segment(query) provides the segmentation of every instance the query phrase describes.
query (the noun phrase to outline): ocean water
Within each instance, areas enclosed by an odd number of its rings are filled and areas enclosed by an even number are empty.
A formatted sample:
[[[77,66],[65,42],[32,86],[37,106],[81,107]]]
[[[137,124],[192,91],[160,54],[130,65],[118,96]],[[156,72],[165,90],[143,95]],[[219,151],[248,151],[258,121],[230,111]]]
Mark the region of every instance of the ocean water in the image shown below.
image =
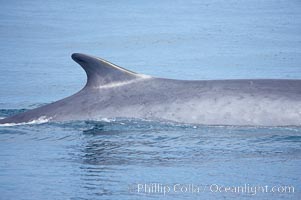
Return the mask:
[[[82,88],[86,80],[84,72],[70,57],[72,53],[79,52],[98,56],[118,65],[133,71],[159,77],[182,79],[214,79],[269,78],[301,79],[301,2],[296,0],[288,1],[273,0],[225,1],[218,0],[208,1],[64,1],[53,0],[45,2],[36,0],[27,1],[0,1],[0,114],[1,118],[46,104],[70,95]],[[218,199],[301,199],[301,127],[259,127],[213,126],[170,123],[137,119],[104,119],[100,121],[80,121],[64,123],[50,123],[0,127],[0,199],[6,200],[13,199],[31,200],[44,199]]]

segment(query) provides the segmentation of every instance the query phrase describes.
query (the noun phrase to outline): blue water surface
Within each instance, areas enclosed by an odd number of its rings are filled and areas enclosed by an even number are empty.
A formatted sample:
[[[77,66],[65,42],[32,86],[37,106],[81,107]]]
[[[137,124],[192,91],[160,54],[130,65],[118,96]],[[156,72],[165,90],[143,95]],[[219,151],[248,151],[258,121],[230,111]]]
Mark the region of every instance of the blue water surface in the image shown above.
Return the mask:
[[[301,79],[301,1],[268,0],[226,1],[217,0],[193,1],[134,1],[40,1],[36,0],[18,1],[0,1],[0,117],[4,117],[42,105],[70,95],[82,88],[86,80],[84,72],[70,57],[72,53],[79,52],[98,56],[130,70],[158,77],[182,79],[219,79],[264,78]],[[15,199],[28,200],[51,199],[232,199],[301,199],[301,127],[258,127],[212,126],[188,124],[180,124],[124,119],[111,120],[37,124],[6,127],[0,127],[0,199],[6,200]],[[212,191],[216,185],[221,187],[251,186],[268,186],[268,192],[238,192]],[[161,188],[178,184],[183,187],[183,191],[171,191],[164,195],[161,190],[139,190],[144,184]],[[204,189],[200,192],[184,191],[192,184]],[[282,191],[286,185],[294,188],[294,192]],[[274,186],[280,191],[270,192]]]

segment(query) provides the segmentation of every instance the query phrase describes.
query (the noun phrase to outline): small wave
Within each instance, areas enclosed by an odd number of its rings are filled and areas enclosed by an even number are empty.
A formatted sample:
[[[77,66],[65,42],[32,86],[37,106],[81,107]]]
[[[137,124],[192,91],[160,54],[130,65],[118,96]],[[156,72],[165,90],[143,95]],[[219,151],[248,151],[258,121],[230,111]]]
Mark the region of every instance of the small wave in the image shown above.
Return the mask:
[[[40,124],[41,124],[49,122],[50,119],[51,121],[51,118],[47,118],[46,116],[41,116],[40,118],[32,120],[33,121],[18,123],[8,123],[0,124],[0,127],[18,126],[23,125]]]
[[[11,116],[21,113],[25,112],[29,109],[0,109],[0,113],[1,119]]]

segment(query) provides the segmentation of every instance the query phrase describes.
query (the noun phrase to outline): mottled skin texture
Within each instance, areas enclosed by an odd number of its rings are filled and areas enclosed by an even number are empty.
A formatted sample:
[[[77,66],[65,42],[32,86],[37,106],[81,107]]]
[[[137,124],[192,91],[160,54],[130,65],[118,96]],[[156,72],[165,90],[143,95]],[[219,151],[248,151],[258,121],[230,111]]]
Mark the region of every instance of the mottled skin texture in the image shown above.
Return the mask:
[[[88,80],[86,86],[79,92],[71,96],[56,102],[1,120],[0,124],[7,123],[19,123],[32,121],[43,117],[53,121],[88,120],[98,120],[104,118],[132,118],[162,120],[172,121],[184,123],[189,123],[219,125],[261,125],[266,126],[301,125],[301,80],[222,80],[192,81],[176,80],[151,77],[134,73],[107,62],[101,59],[81,54],[73,54],[72,58],[82,66],[87,74]]]

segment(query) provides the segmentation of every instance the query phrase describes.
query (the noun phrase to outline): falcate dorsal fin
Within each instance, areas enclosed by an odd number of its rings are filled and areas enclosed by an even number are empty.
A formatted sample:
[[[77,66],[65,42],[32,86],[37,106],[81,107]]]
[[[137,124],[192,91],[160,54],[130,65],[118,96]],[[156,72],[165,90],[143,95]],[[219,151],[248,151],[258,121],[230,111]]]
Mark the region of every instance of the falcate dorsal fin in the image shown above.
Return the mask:
[[[85,71],[87,75],[87,82],[85,87],[99,87],[104,86],[109,84],[120,83],[130,81],[138,78],[147,77],[144,75],[138,74],[134,72],[125,69],[100,58],[94,57],[87,55],[79,53],[75,53],[73,54],[72,55],[72,59],[82,66],[81,67],[85,70]]]

